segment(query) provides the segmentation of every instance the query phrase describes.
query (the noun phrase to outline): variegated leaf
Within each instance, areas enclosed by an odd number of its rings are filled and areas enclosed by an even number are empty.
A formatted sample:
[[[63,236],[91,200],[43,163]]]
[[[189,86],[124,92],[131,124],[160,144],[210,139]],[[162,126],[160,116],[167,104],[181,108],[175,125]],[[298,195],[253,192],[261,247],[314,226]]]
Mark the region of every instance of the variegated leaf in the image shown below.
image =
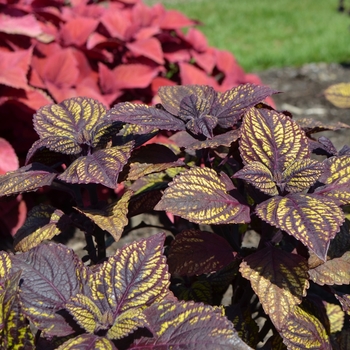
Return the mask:
[[[24,252],[33,248],[45,240],[48,240],[61,233],[68,228],[70,221],[69,217],[64,214],[61,210],[56,209],[51,206],[43,204],[35,207],[28,213],[27,218],[24,224],[17,232],[14,237],[14,247],[16,251]]]
[[[88,217],[102,229],[110,233],[116,242],[118,242],[123,232],[124,227],[128,224],[128,217],[127,219],[129,201],[132,195],[132,191],[126,191],[121,198],[117,201],[110,204],[101,210],[95,209],[83,209],[75,208],[79,211]]]
[[[81,334],[67,341],[56,349],[59,350],[97,350],[95,349],[102,350],[117,350],[113,342],[105,337],[100,337],[96,335],[90,334]]]
[[[140,104],[136,104],[128,102],[117,103],[107,114],[107,119],[114,121],[120,121],[125,122],[131,124],[135,124],[143,126],[148,126],[153,128],[157,128],[163,130],[185,130],[185,123],[181,119],[177,118],[171,114],[164,110],[149,106]]]
[[[165,191],[161,200],[156,206],[154,210],[163,210],[167,211],[196,223],[210,224],[233,223],[243,223],[250,222],[249,207],[241,203],[236,199],[227,193],[232,188],[228,188],[227,181],[223,181],[213,169],[195,167],[176,176]]]
[[[81,152],[83,145],[92,145],[93,137],[92,132],[96,124],[102,120],[106,113],[106,108],[99,102],[90,98],[77,97],[65,100],[58,104],[47,105],[39,109],[34,116],[34,127],[41,139],[47,139],[46,146],[51,150],[67,154],[77,154]]]
[[[91,183],[98,183],[113,189],[117,186],[117,182],[119,174],[129,159],[133,146],[133,142],[130,142],[122,146],[117,146],[105,149],[98,150],[90,155],[84,157],[80,157],[71,164],[63,173],[59,175],[58,179],[70,183],[86,184]]]
[[[314,268],[309,270],[310,279],[314,282],[320,285],[335,285],[350,284],[350,252],[346,252],[342,257],[336,258],[329,260],[318,266]]]
[[[299,240],[319,257],[325,261],[330,241],[336,235],[345,219],[343,212],[334,201],[326,198],[319,199],[319,197],[309,194],[289,194],[285,197],[277,196],[272,198],[259,204],[256,208],[257,215],[264,221],[285,231]]]
[[[0,251],[0,291],[1,289],[1,280],[2,280],[6,279],[9,275],[12,265],[11,259],[8,253],[4,251]]]
[[[332,350],[329,337],[324,327],[319,319],[305,311],[296,305],[292,313],[291,313],[280,333],[282,335],[284,343],[287,345],[288,350],[298,350],[302,349],[319,350]]]
[[[59,175],[50,168],[38,163],[32,163],[32,164],[22,167],[17,170],[9,172],[3,175],[0,175],[0,192],[2,196],[4,196],[22,193],[24,192],[35,191],[42,187],[46,186],[50,186],[53,180]]]
[[[334,333],[339,332],[341,331],[344,325],[344,320],[345,316],[344,312],[341,307],[341,306],[334,304],[326,302],[325,303],[326,311],[330,324],[330,333]]]
[[[325,123],[321,121],[316,120],[312,118],[301,118],[297,120],[296,119],[297,124],[308,134],[311,134],[323,131],[331,130],[334,131],[342,129],[349,129],[350,125],[344,123],[338,122],[333,122]]]
[[[325,169],[322,175],[319,180],[325,186],[320,187],[315,190],[315,194],[328,198],[333,200],[340,205],[350,204],[350,156],[345,155],[343,156],[336,156],[329,158],[324,161],[324,165]]]
[[[261,303],[265,311],[270,317],[277,330],[279,330],[284,327],[286,320],[295,306],[301,303],[302,297],[306,295],[306,291],[309,286],[307,271],[308,270],[307,261],[299,255],[293,254],[272,247],[268,247],[246,257],[240,266],[240,271],[243,277],[250,280],[252,288],[258,296]]]
[[[244,350],[253,350],[240,339],[231,322],[222,314],[220,309],[200,303],[163,301],[164,302],[154,304],[144,311],[155,334],[154,338],[146,337],[142,337],[139,339],[135,339],[129,348],[130,350],[143,349],[158,349],[161,343],[168,348],[177,349],[181,349],[185,345],[187,349],[214,349],[223,350],[227,349]]]
[[[104,312],[109,310],[112,311],[115,317],[130,309],[152,304],[153,302],[162,300],[168,294],[169,278],[165,257],[162,253],[165,236],[164,234],[157,234],[149,238],[128,245],[119,250],[104,263],[97,272],[92,275],[90,280],[92,291],[93,299],[101,303]]]

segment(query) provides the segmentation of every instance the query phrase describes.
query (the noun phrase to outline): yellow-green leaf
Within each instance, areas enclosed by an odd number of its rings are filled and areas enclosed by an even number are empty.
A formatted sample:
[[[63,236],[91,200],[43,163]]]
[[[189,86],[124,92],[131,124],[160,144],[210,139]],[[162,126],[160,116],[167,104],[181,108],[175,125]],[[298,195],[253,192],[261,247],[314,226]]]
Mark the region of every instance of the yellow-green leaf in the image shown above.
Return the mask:
[[[335,285],[350,284],[350,252],[346,252],[342,257],[336,258],[329,260],[318,266],[314,268],[309,270],[310,279],[314,282],[320,285]]]
[[[90,155],[80,157],[73,162],[58,178],[63,181],[70,183],[86,184],[91,183],[98,183],[114,189],[117,185],[118,175],[128,160],[133,147],[133,142],[130,142],[122,146],[117,146],[105,149],[98,150]]]
[[[0,280],[7,278],[10,272],[10,271],[12,264],[10,257],[8,253],[4,251],[0,251]],[[1,282],[0,284],[0,291],[1,289]]]
[[[343,327],[344,323],[345,314],[340,305],[325,302],[326,312],[329,319],[330,325],[330,331],[331,333],[335,333],[341,331]]]
[[[67,228],[70,222],[69,218],[60,210],[56,209],[51,206],[43,204],[40,204],[32,209],[28,214],[27,218],[24,224],[17,232],[14,237],[14,249],[17,251],[25,252],[36,246],[45,240],[48,240],[59,234]]]
[[[92,275],[90,279],[93,299],[104,304],[106,310],[110,310],[117,315],[130,309],[152,304],[154,302],[162,300],[168,294],[169,278],[165,257],[162,253],[165,236],[164,234],[157,234],[149,238],[139,241],[126,246],[119,250],[112,256],[100,267],[99,271]]]
[[[89,333],[93,333],[101,329],[102,321],[102,314],[100,310],[93,300],[86,296],[82,294],[78,294],[70,299],[65,305],[65,308],[69,311],[76,321],[83,329]]]
[[[298,350],[302,349],[319,350],[330,350],[332,349],[329,338],[325,329],[321,322],[314,316],[303,310],[302,308],[295,306],[293,311],[290,315],[280,333],[282,336],[289,350]]]
[[[309,285],[307,271],[308,270],[307,261],[299,255],[293,254],[272,247],[268,247],[256,253],[250,255],[240,264],[240,271],[242,276],[250,280],[252,288],[258,296],[261,303],[265,311],[270,317],[276,328],[279,330],[284,326],[287,318],[295,306],[301,303],[302,297],[306,295],[306,290]]]
[[[329,158],[324,161],[324,171],[322,175],[319,180],[324,186],[317,188],[315,192],[317,194],[332,199],[340,205],[350,204],[350,156],[344,155],[346,156],[336,156]]]
[[[108,330],[107,334],[107,338],[112,339],[120,339],[128,335],[133,332],[138,328],[148,327],[147,319],[143,312],[143,308],[131,308],[122,313],[116,318],[114,323],[112,327]]]
[[[285,171],[297,159],[303,159],[309,156],[308,140],[305,134],[299,126],[291,119],[282,113],[279,113],[273,110],[251,108],[246,112],[241,129],[240,150],[244,165],[254,161],[258,161],[262,163],[270,170],[276,169],[281,172]]]
[[[81,334],[67,341],[56,349],[59,350],[97,350],[95,349],[102,350],[117,350],[114,344],[108,339],[104,337],[100,337],[92,334]]]
[[[324,94],[327,100],[333,104],[337,107],[342,108],[350,108],[350,83],[339,83],[329,86],[324,92]]]
[[[129,201],[132,195],[132,191],[126,191],[121,198],[117,201],[110,204],[101,210],[93,209],[83,209],[75,208],[81,212],[88,217],[94,222],[102,229],[110,233],[113,237],[116,242],[120,240],[124,227],[128,224],[128,219],[127,217]]]
[[[210,224],[233,223],[243,223],[250,222],[249,207],[240,203],[237,199],[226,193],[233,188],[233,183],[229,184],[230,179],[220,178],[213,169],[195,167],[176,176],[165,191],[161,200],[156,206],[154,210],[163,210],[167,211],[196,223]]]
[[[274,226],[278,227],[299,240],[319,257],[325,261],[330,241],[336,235],[345,219],[343,212],[339,206],[332,200],[327,198],[320,198],[311,194],[301,194],[289,194],[285,197],[277,196],[263,202],[256,207],[256,214],[263,220]]]

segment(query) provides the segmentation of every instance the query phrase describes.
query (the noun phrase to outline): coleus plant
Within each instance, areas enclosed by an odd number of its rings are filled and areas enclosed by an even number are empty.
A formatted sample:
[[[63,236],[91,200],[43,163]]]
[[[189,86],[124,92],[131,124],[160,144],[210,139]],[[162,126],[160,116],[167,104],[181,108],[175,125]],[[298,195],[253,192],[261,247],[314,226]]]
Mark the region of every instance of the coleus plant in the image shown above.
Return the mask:
[[[2,340],[9,348],[14,344],[29,348],[88,349],[94,348],[119,349],[196,349],[203,347],[210,349],[317,349],[346,348],[349,326],[349,226],[347,207],[350,201],[350,157],[349,146],[338,151],[326,137],[313,138],[318,131],[350,128],[346,124],[336,123],[326,125],[311,119],[293,120],[290,113],[277,111],[263,101],[276,92],[268,87],[246,84],[220,93],[207,85],[164,86],[159,91],[160,103],[154,106],[125,102],[119,103],[109,110],[95,99],[78,97],[42,107],[34,114],[34,127],[39,137],[28,152],[25,166],[0,176],[0,194],[10,196],[41,189],[65,191],[69,205],[56,208],[41,202],[30,211],[24,224],[14,236],[13,252],[1,252],[0,294],[3,307],[0,326]],[[160,233],[125,246],[107,258],[106,246],[138,228],[151,229],[145,222],[133,227],[128,219],[144,212],[157,217]],[[62,244],[44,242],[69,231],[72,227],[84,231],[87,255],[82,260],[70,249]],[[101,198],[99,188],[115,188],[116,198]],[[167,136],[166,144],[150,143],[151,139],[160,132]],[[248,247],[247,240],[253,234],[257,239]]]

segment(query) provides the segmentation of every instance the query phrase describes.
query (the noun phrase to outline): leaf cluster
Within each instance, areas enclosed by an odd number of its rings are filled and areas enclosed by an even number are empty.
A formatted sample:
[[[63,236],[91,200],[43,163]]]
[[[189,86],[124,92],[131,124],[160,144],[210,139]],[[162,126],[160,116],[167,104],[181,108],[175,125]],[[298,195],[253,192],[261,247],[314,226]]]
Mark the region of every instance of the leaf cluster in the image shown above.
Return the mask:
[[[24,224],[15,234],[12,251],[1,253],[0,292],[3,308],[0,325],[0,336],[9,344],[43,348],[48,344],[57,349],[89,348],[123,349],[160,348],[275,349],[326,349],[346,347],[349,325],[349,235],[348,206],[350,202],[350,153],[348,145],[337,151],[329,139],[315,137],[316,132],[350,127],[344,124],[324,124],[308,119],[295,121],[289,113],[276,110],[263,102],[277,91],[263,86],[244,84],[221,93],[207,85],[163,86],[159,91],[160,104],[153,106],[122,101],[108,110],[102,103],[90,98],[72,98],[40,108],[33,117],[34,127],[39,137],[28,152],[25,166],[0,176],[0,193],[4,196],[14,196],[25,192],[59,190],[68,194],[71,205],[58,207],[42,203],[33,207]],[[107,258],[106,249],[110,243],[130,234],[135,229],[150,230],[152,225],[142,223],[135,227],[129,219],[144,212],[157,218],[159,233],[125,246]],[[82,231],[85,237],[87,254],[81,259],[64,245],[46,241],[73,229]],[[116,196],[105,201],[102,195],[104,188],[115,189]],[[249,246],[249,237],[256,237]]]

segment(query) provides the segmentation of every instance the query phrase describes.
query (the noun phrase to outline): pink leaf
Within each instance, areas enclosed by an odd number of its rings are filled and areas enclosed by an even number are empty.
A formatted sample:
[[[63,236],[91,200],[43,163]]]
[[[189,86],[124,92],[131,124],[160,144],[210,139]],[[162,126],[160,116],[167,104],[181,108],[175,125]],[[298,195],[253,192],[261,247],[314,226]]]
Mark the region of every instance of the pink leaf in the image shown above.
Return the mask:
[[[159,41],[155,38],[150,38],[148,39],[139,40],[126,44],[127,48],[135,54],[144,56],[149,58],[163,66],[164,62],[164,61],[162,49]]]
[[[187,63],[183,62],[179,63],[180,70],[181,84],[184,85],[194,84],[205,85],[209,85],[215,88],[216,89],[218,88],[218,84],[213,77],[208,76],[207,74],[198,68],[192,65]]]
[[[1,232],[4,234],[10,234],[13,236],[17,231],[24,223],[26,218],[27,210],[25,202],[22,200],[22,196],[18,195],[16,198],[5,202],[0,202],[0,222]]]
[[[183,14],[182,13],[175,10],[168,10],[170,11],[166,11],[164,15],[161,19],[159,24],[161,29],[166,29],[170,30],[173,29],[179,29],[181,28],[195,25],[196,23],[195,21],[191,20]]]
[[[101,22],[105,27],[108,31],[111,36],[124,41],[128,41],[131,37],[131,32],[130,32],[132,25],[130,18],[125,11],[106,11],[102,17]]]
[[[209,48],[206,52],[201,53],[194,50],[191,50],[191,54],[194,59],[196,64],[203,69],[206,73],[211,74],[214,68],[216,63],[215,54],[213,49]]]
[[[29,67],[32,55],[32,49],[13,52],[0,51],[0,83],[11,87],[18,88],[24,88],[24,89],[28,87],[27,79],[26,75]]]
[[[61,29],[60,33],[60,37],[64,46],[74,45],[81,46],[85,44],[89,36],[96,28],[98,24],[98,21],[94,19],[79,17],[81,18],[76,18],[64,24]]]
[[[27,36],[32,37],[36,37],[43,33],[40,25],[34,16],[35,15],[30,14],[20,17],[15,17],[9,16],[5,14],[0,14],[0,32],[11,34],[18,34]]]
[[[64,49],[49,57],[48,56],[46,60],[42,78],[47,85],[48,82],[57,87],[62,89],[72,87],[76,83],[79,73],[77,60],[70,49]]]
[[[203,33],[200,31],[194,28],[190,28],[185,38],[193,47],[193,49],[199,52],[204,52],[208,50],[208,45],[207,40]]]

